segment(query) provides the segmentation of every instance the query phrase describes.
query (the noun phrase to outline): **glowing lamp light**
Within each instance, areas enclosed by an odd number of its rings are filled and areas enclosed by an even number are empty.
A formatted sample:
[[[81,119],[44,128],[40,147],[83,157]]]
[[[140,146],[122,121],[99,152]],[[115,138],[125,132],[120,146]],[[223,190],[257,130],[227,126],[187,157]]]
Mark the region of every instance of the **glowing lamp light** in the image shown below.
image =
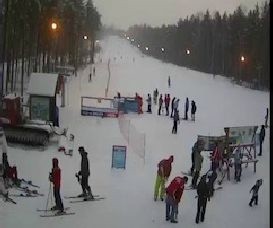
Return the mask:
[[[148,51],[150,49],[147,47],[144,48]]]
[[[84,35],[83,38],[85,40],[89,39],[88,38],[87,35]]]
[[[163,52],[166,50],[162,47],[161,50]]]
[[[188,48],[186,51],[187,56],[188,55],[190,54],[190,50]]]
[[[138,43],[137,47],[140,48],[140,45]]]
[[[57,28],[57,23],[53,22],[51,24],[51,28],[52,30],[56,30]]]
[[[241,62],[244,62],[245,61],[245,57],[243,56],[241,56]]]
[[[127,37],[127,40],[131,39],[129,38],[131,37]]]

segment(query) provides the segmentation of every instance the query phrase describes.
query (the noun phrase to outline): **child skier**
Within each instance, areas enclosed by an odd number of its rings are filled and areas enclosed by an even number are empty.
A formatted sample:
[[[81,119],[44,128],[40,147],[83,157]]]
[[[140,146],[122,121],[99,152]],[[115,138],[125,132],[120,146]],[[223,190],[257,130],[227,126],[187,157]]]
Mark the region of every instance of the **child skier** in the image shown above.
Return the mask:
[[[259,189],[262,184],[262,179],[258,179],[260,180],[257,180],[255,185],[251,188],[250,193],[252,192],[252,197],[249,203],[249,206],[252,207],[252,205],[253,201],[255,205],[258,205],[258,193]]]
[[[152,113],[151,106],[152,101],[151,100],[151,96],[152,95],[148,94],[148,98],[146,99],[147,103],[147,111],[148,113]]]

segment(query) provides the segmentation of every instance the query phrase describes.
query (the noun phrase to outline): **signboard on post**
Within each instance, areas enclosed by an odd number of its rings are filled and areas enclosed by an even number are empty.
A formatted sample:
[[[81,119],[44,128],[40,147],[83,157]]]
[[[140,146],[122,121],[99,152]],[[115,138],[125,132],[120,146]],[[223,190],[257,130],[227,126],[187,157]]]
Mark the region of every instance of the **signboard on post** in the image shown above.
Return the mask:
[[[112,164],[111,168],[121,168],[125,169],[126,159],[126,146],[117,145],[113,145],[112,148]]]

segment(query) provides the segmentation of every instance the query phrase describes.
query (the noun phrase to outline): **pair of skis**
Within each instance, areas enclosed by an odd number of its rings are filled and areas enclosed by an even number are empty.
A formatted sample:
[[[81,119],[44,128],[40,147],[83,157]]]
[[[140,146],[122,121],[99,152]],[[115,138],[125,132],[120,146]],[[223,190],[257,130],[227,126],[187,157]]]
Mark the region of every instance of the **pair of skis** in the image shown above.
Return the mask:
[[[41,214],[40,217],[54,217],[68,215],[73,215],[76,213],[74,212],[69,212],[67,211],[71,208],[69,207],[65,207],[63,211],[61,212],[56,210],[44,209],[37,209],[36,211],[40,212],[44,212],[44,214]],[[54,213],[49,213],[49,212],[53,212]]]
[[[99,201],[103,199],[105,199],[105,197],[102,197],[98,195],[93,195],[93,198],[92,198],[88,196],[87,197],[81,196],[66,196],[63,198],[70,199],[79,199],[77,200],[72,200],[68,202],[72,203],[78,203],[82,202],[95,201]]]

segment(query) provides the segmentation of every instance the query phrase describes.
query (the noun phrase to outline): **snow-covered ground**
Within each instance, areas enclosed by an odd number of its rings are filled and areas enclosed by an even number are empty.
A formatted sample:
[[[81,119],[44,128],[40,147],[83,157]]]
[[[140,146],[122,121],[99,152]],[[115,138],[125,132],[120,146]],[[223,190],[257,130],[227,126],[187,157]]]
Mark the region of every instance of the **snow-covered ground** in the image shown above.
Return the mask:
[[[263,148],[263,157],[258,157],[257,170],[255,174],[251,163],[248,168],[243,168],[241,181],[237,184],[233,182],[233,168],[232,179],[223,183],[223,189],[215,192],[215,196],[208,202],[205,222],[201,224],[195,224],[195,219],[197,206],[196,191],[184,191],[179,208],[178,224],[172,224],[165,221],[165,204],[161,201],[153,202],[153,194],[157,163],[162,159],[174,155],[173,169],[169,181],[179,174],[181,170],[186,171],[191,167],[190,156],[191,148],[199,135],[224,135],[223,127],[236,126],[259,125],[263,124],[266,109],[269,105],[269,93],[247,89],[230,83],[226,78],[198,72],[170,64],[145,56],[127,42],[116,37],[110,37],[101,41],[102,52],[96,56],[96,75],[92,77],[92,82],[88,82],[89,65],[67,84],[68,96],[66,100],[68,104],[65,108],[60,108],[60,122],[62,127],[69,127],[69,131],[75,135],[74,153],[72,157],[67,156],[57,151],[58,143],[53,143],[44,151],[16,146],[8,147],[8,156],[11,165],[16,164],[19,178],[31,179],[33,183],[42,187],[38,190],[46,195],[44,197],[32,198],[15,198],[18,205],[8,204],[0,200],[0,228],[26,228],[33,227],[46,228],[50,227],[63,228],[85,228],[89,227],[100,228],[104,227],[119,228],[164,228],[168,226],[177,227],[235,228],[244,227],[250,228],[269,227],[269,129],[266,130],[266,136]],[[173,96],[180,98],[180,114],[182,114],[186,97],[190,100],[194,99],[197,105],[196,122],[181,121],[177,135],[171,134],[172,121],[169,117],[156,115],[156,107],[153,107],[153,114],[136,115],[132,114],[127,116],[138,131],[146,134],[146,149],[145,162],[128,147],[126,170],[111,169],[112,145],[127,145],[119,130],[118,120],[114,118],[86,117],[80,115],[80,96],[104,96],[107,85],[108,75],[107,63],[110,57],[111,74],[108,97],[116,96],[118,90],[124,96],[134,96],[137,91],[145,100],[148,93],[152,93],[156,87],[161,94],[169,93]],[[81,193],[81,186],[76,182],[75,174],[80,168],[80,156],[77,151],[78,146],[84,146],[87,150],[91,165],[91,176],[89,180],[94,194],[99,194],[107,198],[98,202],[91,202],[76,204],[70,204],[68,199],[64,199],[64,206],[70,206],[75,215],[49,218],[41,218],[37,208],[45,208],[49,189],[48,175],[51,169],[51,159],[57,156],[62,171],[61,192],[62,197]],[[259,205],[251,208],[247,205],[251,196],[248,192],[258,178],[263,178],[264,182],[259,191]],[[201,172],[207,171],[209,161],[205,161]],[[170,74],[172,88],[168,88],[167,78]],[[143,109],[146,110],[146,102]]]

